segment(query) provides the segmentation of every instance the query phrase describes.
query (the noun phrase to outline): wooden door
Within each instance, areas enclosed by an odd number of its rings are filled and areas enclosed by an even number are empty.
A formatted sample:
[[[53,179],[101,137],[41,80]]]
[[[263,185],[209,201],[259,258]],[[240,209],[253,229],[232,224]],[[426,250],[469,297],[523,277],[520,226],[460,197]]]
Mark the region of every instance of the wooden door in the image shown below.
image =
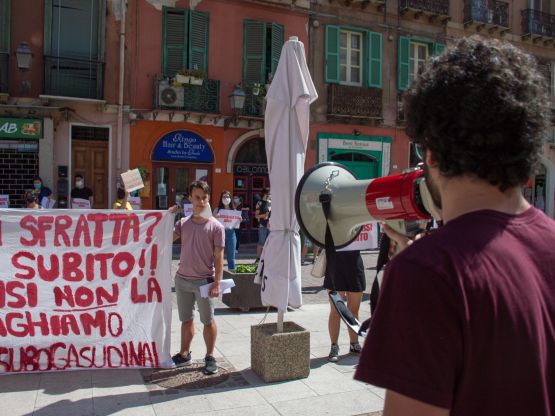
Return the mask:
[[[108,208],[108,160],[109,153],[108,148],[108,142],[104,141],[80,140],[72,140],[72,179],[77,174],[82,174],[85,179],[85,185],[92,189],[94,197],[93,208],[100,209],[104,209]],[[74,183],[72,183],[72,188],[74,187]]]

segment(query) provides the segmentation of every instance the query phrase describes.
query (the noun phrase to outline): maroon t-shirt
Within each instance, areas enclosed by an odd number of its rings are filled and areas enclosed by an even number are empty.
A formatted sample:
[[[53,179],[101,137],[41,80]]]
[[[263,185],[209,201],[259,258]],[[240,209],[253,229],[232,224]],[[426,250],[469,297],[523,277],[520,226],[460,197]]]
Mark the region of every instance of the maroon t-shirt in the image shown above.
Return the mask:
[[[466,214],[450,221],[431,235],[416,242],[388,264],[377,308],[362,353],[355,378],[433,405],[451,409],[451,416],[498,416],[555,416],[555,222],[534,207],[517,216],[486,210]]]

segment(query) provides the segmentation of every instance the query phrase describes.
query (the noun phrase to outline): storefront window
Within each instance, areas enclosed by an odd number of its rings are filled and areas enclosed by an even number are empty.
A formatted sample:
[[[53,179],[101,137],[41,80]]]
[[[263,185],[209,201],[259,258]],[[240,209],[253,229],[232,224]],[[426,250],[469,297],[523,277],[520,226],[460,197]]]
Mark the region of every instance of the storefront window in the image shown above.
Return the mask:
[[[168,209],[168,192],[169,172],[168,168],[161,167],[156,169],[156,186],[157,192],[156,205],[156,209]]]

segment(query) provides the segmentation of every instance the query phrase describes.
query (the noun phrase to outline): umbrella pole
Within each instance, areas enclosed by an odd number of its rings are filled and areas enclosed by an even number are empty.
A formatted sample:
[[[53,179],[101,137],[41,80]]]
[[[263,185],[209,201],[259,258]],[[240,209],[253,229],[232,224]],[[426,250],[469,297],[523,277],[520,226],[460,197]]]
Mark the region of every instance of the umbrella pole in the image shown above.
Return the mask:
[[[278,311],[277,327],[277,331],[278,333],[282,333],[283,331],[283,324],[284,312],[282,311]]]

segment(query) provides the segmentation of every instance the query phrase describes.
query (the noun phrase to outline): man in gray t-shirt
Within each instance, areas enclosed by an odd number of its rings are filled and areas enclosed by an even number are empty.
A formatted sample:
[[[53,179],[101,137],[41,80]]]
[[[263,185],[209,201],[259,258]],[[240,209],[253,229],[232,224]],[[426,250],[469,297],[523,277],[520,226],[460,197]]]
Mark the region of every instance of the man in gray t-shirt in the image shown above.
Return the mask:
[[[201,321],[204,325],[203,333],[206,345],[205,368],[205,374],[215,374],[218,370],[213,354],[217,333],[217,328],[214,318],[214,307],[212,298],[220,296],[220,283],[223,271],[223,252],[225,243],[224,228],[217,220],[212,217],[209,203],[210,193],[210,186],[204,181],[195,181],[189,187],[189,199],[193,205],[193,215],[183,218],[174,225],[174,239],[181,238],[180,264],[175,279],[175,287],[179,316],[181,323],[181,348],[179,353],[175,354],[172,358],[177,367],[187,366],[192,363],[190,348],[194,333],[194,308],[196,303],[198,308]],[[203,298],[200,293],[200,286],[211,283],[208,298]],[[175,211],[173,206],[170,211]]]

